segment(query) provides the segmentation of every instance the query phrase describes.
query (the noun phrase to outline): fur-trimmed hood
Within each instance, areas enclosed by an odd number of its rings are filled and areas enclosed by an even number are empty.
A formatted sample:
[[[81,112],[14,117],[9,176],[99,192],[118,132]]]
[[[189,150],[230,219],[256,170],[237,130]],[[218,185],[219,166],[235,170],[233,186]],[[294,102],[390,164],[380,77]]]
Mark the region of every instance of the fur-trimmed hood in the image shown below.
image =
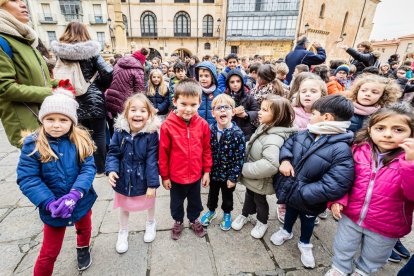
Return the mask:
[[[143,129],[138,132],[141,133],[152,133],[156,132],[160,129],[161,123],[160,118],[159,120],[158,116],[154,116],[153,119],[149,119]],[[130,134],[130,129],[129,124],[127,120],[123,114],[119,114],[117,118],[115,120],[114,129],[120,131],[125,131]]]
[[[90,41],[74,43],[74,44],[61,43],[57,41],[53,41],[51,44],[51,51],[58,57],[67,60],[84,60],[89,59],[100,54],[101,46],[99,42],[90,40]]]

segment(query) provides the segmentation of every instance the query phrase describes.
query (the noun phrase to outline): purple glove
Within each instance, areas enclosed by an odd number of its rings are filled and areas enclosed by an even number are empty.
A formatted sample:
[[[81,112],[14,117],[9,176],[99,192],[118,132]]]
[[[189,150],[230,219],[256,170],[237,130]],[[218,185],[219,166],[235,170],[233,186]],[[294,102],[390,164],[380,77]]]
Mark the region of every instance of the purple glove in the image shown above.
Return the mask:
[[[58,205],[58,206],[54,213],[51,214],[53,218],[53,214],[64,219],[71,217],[71,215],[76,205],[77,201],[81,198],[81,194],[79,191],[75,190],[71,190],[70,193],[67,194],[63,196],[56,201],[56,205]]]
[[[53,200],[48,203],[47,202],[46,209],[47,211],[51,212],[51,214],[52,218],[56,218],[57,216],[55,214],[59,205],[59,202],[57,200]]]

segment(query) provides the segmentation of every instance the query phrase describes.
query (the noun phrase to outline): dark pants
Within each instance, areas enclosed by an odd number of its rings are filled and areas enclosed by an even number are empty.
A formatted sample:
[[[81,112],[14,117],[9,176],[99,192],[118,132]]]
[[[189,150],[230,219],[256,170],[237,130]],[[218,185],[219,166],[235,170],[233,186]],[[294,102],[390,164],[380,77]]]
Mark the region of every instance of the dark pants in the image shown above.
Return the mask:
[[[242,215],[246,217],[253,214],[257,213],[257,218],[261,223],[266,224],[267,224],[268,219],[269,215],[269,206],[265,195],[258,194],[246,188],[245,199],[242,211]]]
[[[291,233],[292,231],[293,226],[296,221],[298,216],[300,217],[301,225],[301,232],[300,241],[305,244],[309,244],[313,232],[316,216],[308,215],[304,213],[303,213],[298,210],[287,205],[286,207],[286,211],[284,224],[283,228],[288,232]]]
[[[414,275],[414,257],[412,256],[402,269],[398,272],[397,276],[410,276]]]
[[[105,173],[106,144],[106,122],[105,118],[98,118],[94,119],[88,119],[80,120],[79,123],[87,129],[92,131],[92,138],[96,145],[97,149],[94,154],[95,163],[96,165],[97,173]]]
[[[233,209],[233,193],[235,189],[235,187],[234,187],[230,189],[227,187],[227,181],[223,182],[219,181],[211,181],[210,183],[210,187],[208,197],[207,207],[208,207],[210,211],[215,211],[218,205],[218,200],[220,191],[221,189],[222,195],[222,203],[221,207],[224,213],[230,213]]]
[[[184,218],[184,200],[187,199],[187,217],[192,224],[198,218],[200,214],[203,209],[201,199],[200,189],[201,185],[201,179],[196,182],[191,184],[181,184],[171,181],[170,200],[171,198],[170,204],[171,214],[174,220],[178,222],[183,222]]]

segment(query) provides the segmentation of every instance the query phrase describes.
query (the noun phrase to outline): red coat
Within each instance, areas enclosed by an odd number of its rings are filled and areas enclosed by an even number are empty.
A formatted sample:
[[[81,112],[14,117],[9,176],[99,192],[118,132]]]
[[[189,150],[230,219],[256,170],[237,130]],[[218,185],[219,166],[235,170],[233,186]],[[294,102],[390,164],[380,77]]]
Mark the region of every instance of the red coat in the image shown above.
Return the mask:
[[[212,155],[210,145],[210,129],[208,123],[201,117],[197,114],[192,117],[188,126],[180,117],[173,112],[171,112],[161,127],[160,134],[159,157],[159,171],[163,181],[169,179],[174,182],[182,184],[190,184],[199,180],[204,172],[211,172],[212,162]]]

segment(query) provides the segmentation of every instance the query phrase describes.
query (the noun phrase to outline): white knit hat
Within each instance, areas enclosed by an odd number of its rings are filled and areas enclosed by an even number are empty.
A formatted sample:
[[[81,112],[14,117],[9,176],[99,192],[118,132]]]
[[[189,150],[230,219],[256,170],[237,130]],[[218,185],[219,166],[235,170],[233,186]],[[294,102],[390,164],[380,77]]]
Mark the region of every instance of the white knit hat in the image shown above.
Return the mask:
[[[78,121],[77,114],[77,109],[79,106],[77,102],[74,98],[73,92],[61,88],[57,88],[51,96],[46,97],[41,106],[39,113],[39,119],[42,123],[44,117],[47,115],[56,113],[58,114],[62,114],[68,117],[73,121],[74,125],[77,125]]]

